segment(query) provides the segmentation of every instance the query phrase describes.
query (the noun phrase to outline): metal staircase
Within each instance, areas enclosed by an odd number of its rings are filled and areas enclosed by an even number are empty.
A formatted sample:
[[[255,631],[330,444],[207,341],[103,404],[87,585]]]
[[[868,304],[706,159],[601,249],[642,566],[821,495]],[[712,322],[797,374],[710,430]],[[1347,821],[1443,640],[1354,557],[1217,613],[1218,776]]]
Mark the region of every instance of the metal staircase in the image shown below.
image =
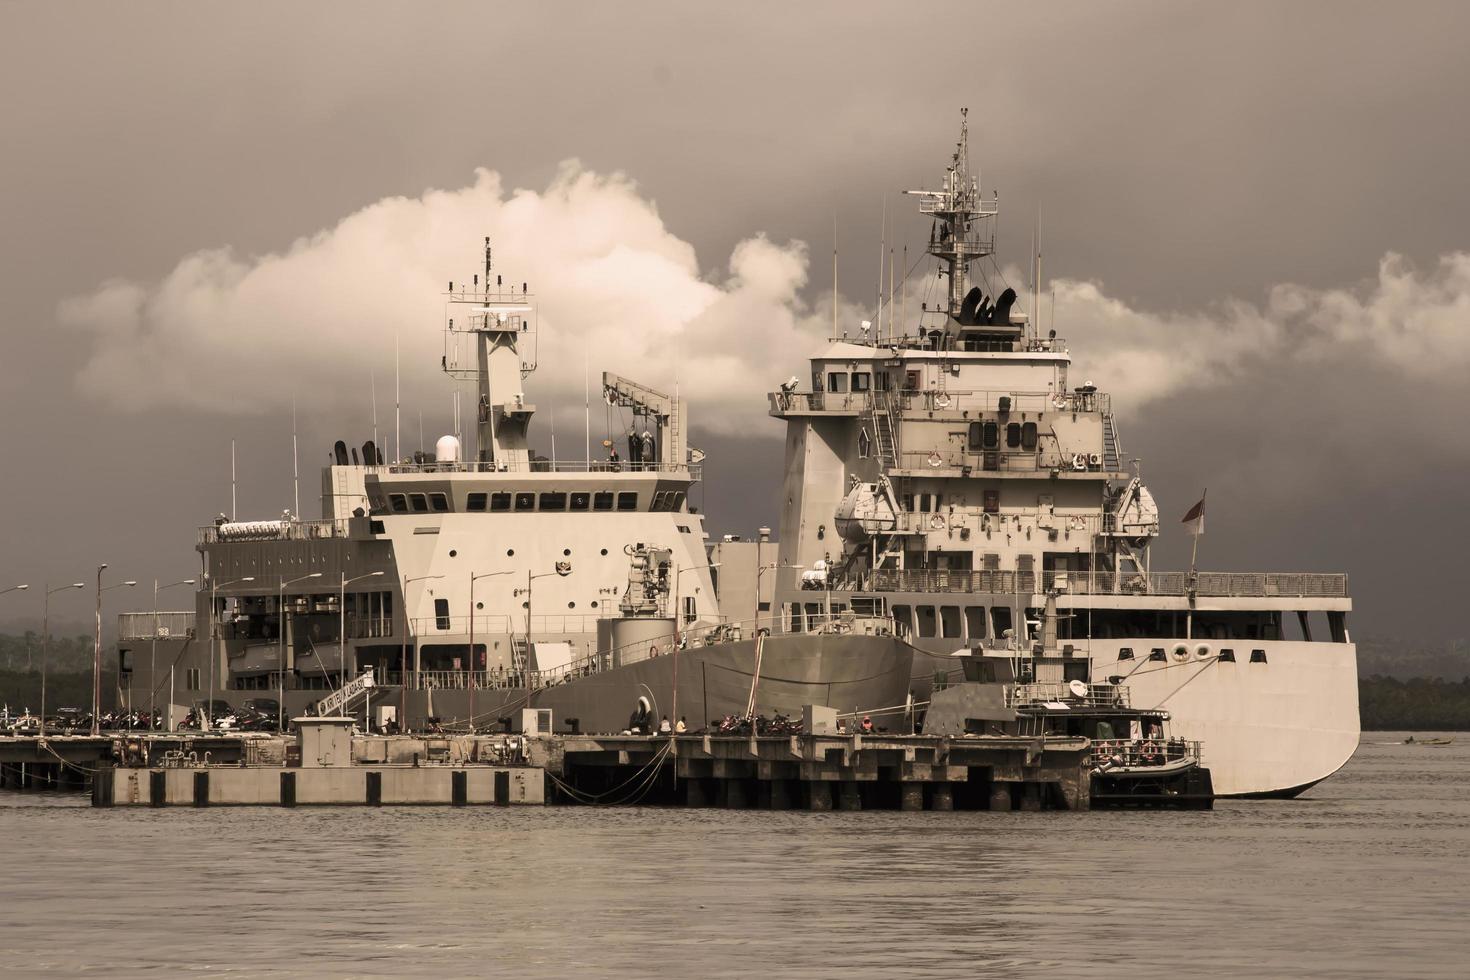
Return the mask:
[[[528,658],[528,647],[526,635],[513,634],[511,638],[511,667],[514,672],[523,673],[526,669]]]
[[[340,716],[353,701],[367,694],[375,685],[373,668],[369,667],[358,677],[348,682],[342,687],[317,703],[317,716],[330,717]]]
[[[873,454],[884,469],[894,467],[897,461],[896,436],[896,426],[890,401],[886,398],[874,397],[873,406],[868,413],[873,436]]]
[[[1121,449],[1117,433],[1114,417],[1111,413],[1104,413],[1102,417],[1103,429],[1103,456],[1104,470],[1108,472],[1121,472]]]

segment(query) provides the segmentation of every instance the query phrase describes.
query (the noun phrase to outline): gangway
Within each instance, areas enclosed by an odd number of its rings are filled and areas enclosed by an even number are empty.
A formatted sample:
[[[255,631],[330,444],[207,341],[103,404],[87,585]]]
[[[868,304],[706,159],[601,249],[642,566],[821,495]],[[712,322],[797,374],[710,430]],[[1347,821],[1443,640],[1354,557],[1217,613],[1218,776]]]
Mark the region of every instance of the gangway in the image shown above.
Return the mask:
[[[352,702],[359,697],[366,696],[376,684],[372,667],[367,667],[362,674],[317,703],[316,712],[319,717],[340,716]]]

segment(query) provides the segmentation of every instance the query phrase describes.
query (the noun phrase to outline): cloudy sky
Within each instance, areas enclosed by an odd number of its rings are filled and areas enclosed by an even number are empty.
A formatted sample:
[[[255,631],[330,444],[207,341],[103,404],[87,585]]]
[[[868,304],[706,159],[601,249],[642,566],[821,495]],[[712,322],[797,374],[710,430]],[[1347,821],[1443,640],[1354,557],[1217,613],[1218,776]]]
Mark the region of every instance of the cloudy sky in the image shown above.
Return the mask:
[[[1071,342],[1077,373],[1115,392],[1127,455],[1137,456],[1167,515],[1178,517],[1208,486],[1211,519],[1200,562],[1213,568],[1348,570],[1362,629],[1432,638],[1459,636],[1470,456],[1465,393],[1470,366],[1470,137],[1462,123],[1470,10],[1455,4],[520,4],[89,4],[0,2],[0,277],[1,574],[5,583],[82,580],[100,560],[141,581],[195,574],[194,529],[230,504],[229,442],[238,442],[240,515],[270,517],[291,504],[291,404],[298,408],[305,513],[316,516],[317,471],[333,438],[370,438],[375,391],[380,431],[391,433],[395,342],[401,350],[405,450],[450,428],[451,388],[438,372],[443,282],[476,272],[481,237],[494,237],[500,271],[539,295],[542,368],[530,379],[544,449],[555,417],[562,457],[581,454],[583,363],[681,389],[693,406],[696,443],[710,453],[704,500],[714,532],[775,524],[782,432],[765,414],[765,391],[803,367],[830,323],[835,221],[841,322],[871,316],[885,206],[891,246],[915,259],[928,230],[899,191],[937,183],[966,105],[985,186],[1001,193],[1001,259],[1024,266],[1039,208],[1056,329]],[[37,600],[0,597],[0,623],[36,616]],[[1177,533],[1159,547],[1155,568],[1188,555]],[[59,615],[86,614],[78,596]]]

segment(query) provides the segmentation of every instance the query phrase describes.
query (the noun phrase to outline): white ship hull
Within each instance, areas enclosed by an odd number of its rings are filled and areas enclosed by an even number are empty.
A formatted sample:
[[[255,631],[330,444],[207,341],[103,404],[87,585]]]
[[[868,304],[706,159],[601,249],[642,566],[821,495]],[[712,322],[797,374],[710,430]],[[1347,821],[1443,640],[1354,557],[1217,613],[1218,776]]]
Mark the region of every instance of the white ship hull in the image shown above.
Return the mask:
[[[1293,796],[1338,771],[1358,747],[1360,733],[1356,649],[1352,643],[1265,641],[1249,640],[1234,645],[1235,662],[1192,659],[1186,662],[1120,661],[1093,650],[1093,676],[1126,675],[1132,706],[1148,708],[1159,706],[1170,712],[1172,733],[1202,743],[1202,763],[1210,770],[1217,796]],[[1135,651],[1172,647],[1178,640],[1129,640]],[[1265,663],[1250,661],[1252,649],[1265,651]]]

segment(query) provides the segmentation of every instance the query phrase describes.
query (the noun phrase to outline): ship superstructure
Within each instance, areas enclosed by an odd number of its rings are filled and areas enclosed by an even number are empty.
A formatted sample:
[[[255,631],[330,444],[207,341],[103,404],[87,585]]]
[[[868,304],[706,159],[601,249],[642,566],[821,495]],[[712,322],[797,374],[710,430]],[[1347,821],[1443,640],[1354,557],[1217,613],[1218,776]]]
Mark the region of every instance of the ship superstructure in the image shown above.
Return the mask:
[[[912,192],[933,224],[927,251],[938,260],[943,299],[922,303],[916,322],[890,313],[892,328],[835,337],[811,359],[811,388],[792,382],[770,395],[772,415],[787,422],[785,483],[775,604],[790,630],[843,610],[891,617],[902,634],[936,657],[917,660],[914,681],[919,696],[951,668],[945,658],[966,644],[1064,650],[1064,658],[1037,658],[1029,681],[1051,683],[1125,677],[1135,706],[1167,708],[1184,738],[1202,741],[1218,790],[1224,794],[1291,793],[1327,776],[1345,763],[1358,741],[1355,649],[1348,638],[1345,574],[1162,572],[1151,570],[1148,549],[1159,532],[1159,507],[1122,450],[1111,397],[1072,373],[1069,346],[1050,329],[1044,335],[996,268],[971,270],[994,253],[995,197],[986,198],[968,163],[968,131],[964,128],[939,190]]]
[[[361,703],[340,705],[355,711],[376,704],[375,724],[480,728],[513,718],[522,706],[546,707],[587,731],[619,731],[635,705],[644,711],[688,710],[700,728],[711,716],[768,709],[799,715],[803,704],[825,704],[853,712],[904,700],[913,652],[887,625],[844,621],[823,633],[767,640],[769,625],[730,623],[716,600],[702,516],[689,505],[689,490],[700,480],[702,454],[686,444],[686,406],[681,399],[609,372],[601,377],[604,400],[632,423],[579,460],[537,456],[527,436],[534,411],[522,384],[536,368],[535,297],[526,283],[508,286],[494,269],[487,239],[483,275],[446,290],[442,368],[452,379],[473,385],[473,442],[467,451],[456,434],[439,438],[433,454],[394,452],[392,460],[370,439],[359,450],[339,440],[323,473],[321,520],[240,521],[224,517],[199,531],[203,581],[193,619],[159,645],[123,626],[118,682],[123,704],[200,704],[201,724],[212,724],[217,705],[275,695],[277,725],[372,671]],[[146,614],[125,621],[147,626]]]

